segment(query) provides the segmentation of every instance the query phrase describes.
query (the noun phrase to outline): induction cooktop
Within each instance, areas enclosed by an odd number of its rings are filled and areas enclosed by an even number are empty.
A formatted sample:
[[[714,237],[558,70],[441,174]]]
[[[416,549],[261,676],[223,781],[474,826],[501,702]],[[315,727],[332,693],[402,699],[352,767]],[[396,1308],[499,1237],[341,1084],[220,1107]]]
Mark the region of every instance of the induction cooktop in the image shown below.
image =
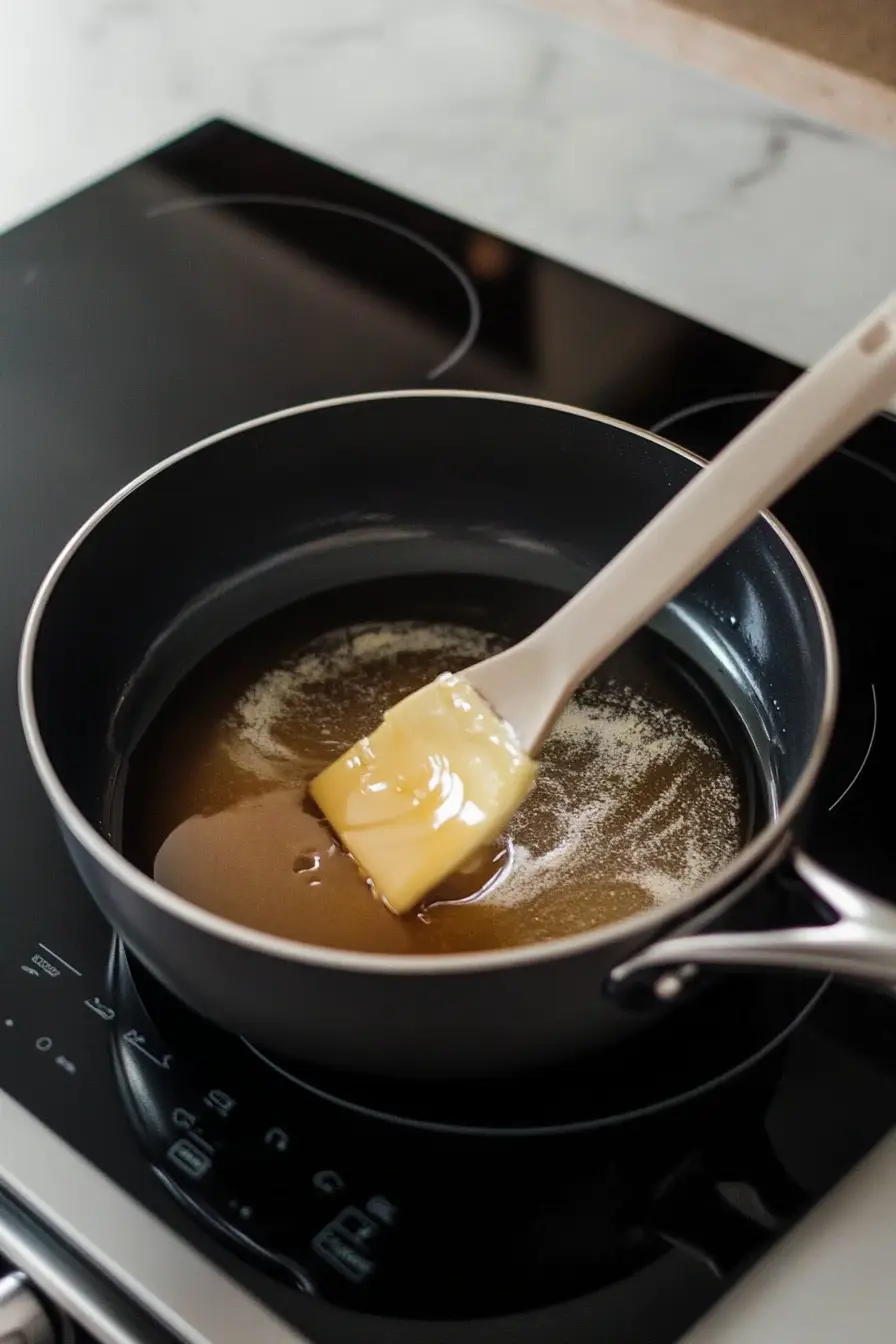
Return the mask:
[[[0,238],[0,766],[5,776],[0,821],[0,1252],[42,1268],[61,1302],[104,1339],[364,1341],[673,1344],[896,1123],[896,1005],[846,987],[784,976],[740,976],[718,988],[713,1015],[691,1005],[628,1049],[533,1079],[445,1088],[358,1081],[268,1056],[186,1011],[127,956],[71,868],[24,749],[14,692],[18,640],[32,594],[57,551],[94,507],[151,464],[225,426],[311,399],[376,389],[446,386],[509,392],[576,404],[651,428],[710,457],[797,372],[780,361],[557,262],[218,120],[201,127]],[[885,894],[894,883],[887,767],[896,743],[884,620],[896,597],[896,422],[880,417],[790,493],[776,510],[807,553],[830,598],[844,659],[843,699],[833,746],[819,786],[808,850],[856,882]]]

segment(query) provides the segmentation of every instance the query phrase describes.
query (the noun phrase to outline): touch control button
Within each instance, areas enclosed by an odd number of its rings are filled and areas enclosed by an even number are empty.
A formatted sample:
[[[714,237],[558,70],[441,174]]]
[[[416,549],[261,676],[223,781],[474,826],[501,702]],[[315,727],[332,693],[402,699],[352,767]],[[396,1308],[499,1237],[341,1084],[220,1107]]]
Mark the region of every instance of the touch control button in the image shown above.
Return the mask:
[[[361,1210],[353,1206],[348,1206],[315,1236],[312,1243],[314,1251],[343,1276],[354,1283],[360,1283],[367,1279],[376,1267],[367,1251],[381,1230],[377,1224]]]

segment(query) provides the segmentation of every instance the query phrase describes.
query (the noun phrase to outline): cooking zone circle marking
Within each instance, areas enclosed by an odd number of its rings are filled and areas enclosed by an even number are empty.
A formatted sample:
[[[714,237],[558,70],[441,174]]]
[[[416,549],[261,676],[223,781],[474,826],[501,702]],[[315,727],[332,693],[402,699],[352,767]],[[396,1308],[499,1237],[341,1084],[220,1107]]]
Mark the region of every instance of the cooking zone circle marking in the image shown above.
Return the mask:
[[[857,782],[864,770],[871,755],[878,729],[878,703],[875,683],[870,683],[872,707],[872,719],[870,735],[864,754],[855,773],[852,778],[840,794],[828,808],[828,812],[833,811],[845,798]]]
[[[468,309],[467,325],[459,341],[444,359],[425,374],[426,381],[436,380],[462,359],[468,352],[477,338],[481,323],[481,306],[475,287],[467,274],[456,261],[439,247],[412,230],[367,211],[324,201],[315,198],[273,193],[226,193],[174,199],[145,211],[146,219],[156,219],[190,210],[241,205],[280,206],[334,214],[379,228],[415,245],[443,265],[452,275],[464,294]]]
[[[778,1025],[769,1037],[715,1073],[658,1099],[622,1108],[615,1114],[564,1120],[548,1119],[530,1124],[482,1123],[467,1118],[441,1119],[431,1113],[425,1103],[418,1113],[393,1108],[388,1101],[379,1099],[375,1091],[369,1098],[364,1095],[363,1082],[360,1096],[351,1096],[352,1079],[348,1076],[346,1090],[328,1077],[321,1080],[305,1076],[287,1061],[279,1062],[244,1037],[240,1038],[249,1052],[274,1073],[303,1091],[349,1112],[411,1130],[476,1137],[521,1139],[590,1133],[644,1120],[674,1108],[691,1103],[743,1076],[775,1052],[810,1015],[830,985],[830,976],[809,988],[807,997],[786,1021]],[[398,1096],[402,1095],[402,1087],[397,1083]]]
[[[765,403],[774,399],[778,393],[768,390],[728,395],[709,399],[672,412],[650,427],[651,432],[664,435],[677,424],[685,420],[728,407],[758,403]],[[854,773],[845,786],[827,808],[828,813],[832,812],[842,803],[858,782],[870,759],[876,741],[879,723],[879,713],[876,683],[870,682],[871,711],[868,737],[862,756]],[[896,473],[861,453],[849,448],[842,447],[832,456],[848,458],[857,464],[877,473],[892,484],[896,484]],[[885,414],[881,417],[896,425],[896,415]]]

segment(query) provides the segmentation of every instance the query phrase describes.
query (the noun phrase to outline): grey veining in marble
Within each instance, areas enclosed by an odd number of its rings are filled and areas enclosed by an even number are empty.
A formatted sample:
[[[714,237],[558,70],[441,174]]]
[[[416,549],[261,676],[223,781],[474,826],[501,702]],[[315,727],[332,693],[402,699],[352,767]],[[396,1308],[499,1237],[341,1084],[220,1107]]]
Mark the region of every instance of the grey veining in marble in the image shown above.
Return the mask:
[[[508,0],[233,0],[7,0],[0,9],[0,116],[7,131],[0,153],[0,223],[10,223],[209,115],[222,114],[569,261],[802,363],[808,361],[896,282],[896,148],[855,136],[576,24]]]

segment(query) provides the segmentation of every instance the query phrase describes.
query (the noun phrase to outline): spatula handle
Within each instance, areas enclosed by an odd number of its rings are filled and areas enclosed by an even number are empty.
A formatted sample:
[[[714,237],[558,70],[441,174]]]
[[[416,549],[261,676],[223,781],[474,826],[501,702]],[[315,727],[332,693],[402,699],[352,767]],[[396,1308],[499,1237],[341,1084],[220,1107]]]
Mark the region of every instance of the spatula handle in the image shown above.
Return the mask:
[[[526,642],[546,683],[542,711],[548,702],[548,684],[560,708],[577,685],[677,594],[766,508],[896,394],[896,292],[749,424],[708,467],[700,471],[626,547]],[[527,750],[536,752],[556,716],[530,716],[530,723],[511,718]],[[477,680],[477,688],[489,699],[488,687]]]

